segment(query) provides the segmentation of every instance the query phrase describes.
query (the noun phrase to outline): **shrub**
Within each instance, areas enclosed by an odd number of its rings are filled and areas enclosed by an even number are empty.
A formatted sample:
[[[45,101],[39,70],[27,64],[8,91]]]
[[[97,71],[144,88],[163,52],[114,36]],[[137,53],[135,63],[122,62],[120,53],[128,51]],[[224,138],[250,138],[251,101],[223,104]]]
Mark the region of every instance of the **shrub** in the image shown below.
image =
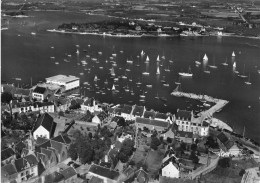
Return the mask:
[[[245,174],[245,170],[243,169],[241,169],[239,173],[239,176],[243,176]]]
[[[230,166],[230,158],[223,158],[219,160],[218,165],[223,168],[231,167]]]

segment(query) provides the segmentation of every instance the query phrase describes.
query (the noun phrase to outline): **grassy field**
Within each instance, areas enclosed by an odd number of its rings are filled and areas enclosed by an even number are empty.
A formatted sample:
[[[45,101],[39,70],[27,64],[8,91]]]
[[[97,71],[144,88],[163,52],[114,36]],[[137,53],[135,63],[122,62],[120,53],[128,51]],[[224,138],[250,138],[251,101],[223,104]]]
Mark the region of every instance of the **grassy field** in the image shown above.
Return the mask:
[[[155,150],[157,151],[149,151],[149,153],[146,159],[145,163],[148,169],[149,173],[154,174],[158,171],[161,165],[163,159],[164,153],[163,153],[159,150]]]
[[[223,168],[218,166],[215,170],[203,176],[201,180],[208,183],[240,183],[242,178],[242,176],[239,176],[239,171],[240,173],[241,169],[245,169],[253,167],[260,166],[254,160],[250,159],[251,160],[236,160],[231,161],[231,166],[228,168]]]

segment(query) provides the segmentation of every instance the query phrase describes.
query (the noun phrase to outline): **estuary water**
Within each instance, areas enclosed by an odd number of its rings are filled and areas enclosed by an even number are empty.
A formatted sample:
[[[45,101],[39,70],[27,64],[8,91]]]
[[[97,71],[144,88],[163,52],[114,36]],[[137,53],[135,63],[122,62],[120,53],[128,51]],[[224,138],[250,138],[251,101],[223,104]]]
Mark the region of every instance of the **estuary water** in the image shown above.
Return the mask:
[[[29,18],[15,18],[1,17],[8,30],[1,31],[1,57],[2,65],[1,74],[2,80],[21,85],[29,84],[31,77],[34,85],[39,81],[44,81],[46,77],[54,76],[58,74],[73,75],[80,77],[82,85],[81,94],[94,97],[102,102],[113,103],[124,103],[144,105],[149,109],[175,113],[177,109],[198,110],[202,104],[192,100],[174,97],[169,94],[177,87],[176,82],[180,82],[182,91],[208,95],[230,101],[230,103],[220,112],[213,116],[228,123],[237,133],[242,133],[244,126],[246,130],[245,135],[260,142],[260,45],[260,41],[255,39],[228,37],[162,37],[158,38],[154,37],[130,38],[108,37],[93,35],[85,35],[54,33],[49,32],[45,30],[56,28],[62,23],[81,22],[90,22],[108,19],[103,16],[93,16],[82,13],[64,12],[40,12],[28,12]],[[179,77],[178,72],[187,72],[190,66],[193,77]],[[119,92],[115,94],[109,90],[114,86]],[[209,58],[207,62],[201,60],[206,53]],[[115,73],[115,77],[111,77],[112,67]],[[242,79],[238,74],[248,76]],[[194,61],[199,61],[201,65],[196,65]],[[161,74],[156,74],[158,67]],[[150,61],[145,63],[148,55]],[[155,97],[166,97],[161,100]],[[210,68],[211,64],[218,68]],[[150,74],[144,76],[143,71]],[[245,84],[248,80],[252,85]],[[160,61],[156,61],[159,54]],[[21,77],[21,81],[14,80]],[[233,50],[236,56],[232,57]],[[142,49],[145,53],[141,56]],[[239,73],[234,73],[235,68]],[[232,67],[236,62],[236,68]],[[113,79],[118,77],[118,81]]]

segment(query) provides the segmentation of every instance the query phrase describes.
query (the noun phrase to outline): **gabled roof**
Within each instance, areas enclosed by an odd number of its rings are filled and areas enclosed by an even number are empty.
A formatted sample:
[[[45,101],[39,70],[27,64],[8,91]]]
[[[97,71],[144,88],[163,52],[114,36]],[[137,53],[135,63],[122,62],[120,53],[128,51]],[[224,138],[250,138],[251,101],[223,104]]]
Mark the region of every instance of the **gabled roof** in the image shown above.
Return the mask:
[[[40,116],[41,117],[37,119],[35,123],[35,125],[33,129],[33,132],[39,128],[41,126],[43,126],[47,131],[51,132],[53,124],[53,119],[48,113],[44,113],[44,114]]]
[[[34,166],[38,165],[38,160],[35,155],[31,154],[24,157],[24,159],[29,163],[31,167]]]
[[[50,143],[51,141],[51,147],[54,149],[60,154],[63,148],[64,145],[65,147],[65,144],[51,140]]]
[[[161,168],[163,169],[165,167],[171,162],[177,169],[178,167],[178,163],[176,158],[174,157],[176,156],[172,156],[163,163]]]
[[[145,109],[144,106],[135,106],[133,111],[133,115],[136,116],[142,117],[144,110]]]
[[[94,98],[89,98],[85,100],[83,104],[86,106],[88,106],[92,107],[94,104]]]
[[[16,88],[13,90],[13,94],[16,95],[18,95],[29,96],[31,92],[31,90],[30,89]]]
[[[162,134],[164,136],[168,138],[174,139],[175,135],[175,134],[170,128],[168,131]]]
[[[184,119],[190,121],[191,120],[192,112],[190,111],[182,110],[178,110],[176,116],[177,120],[179,118],[180,119]]]
[[[14,155],[15,155],[15,153],[13,149],[11,148],[7,148],[1,151],[1,161],[5,160],[9,158]]]
[[[114,167],[117,165],[118,161],[118,151],[117,151],[114,149],[110,149],[108,155],[110,158],[112,162]]]
[[[29,150],[25,148],[23,148],[21,154],[22,155],[27,156],[29,152]]]
[[[152,120],[155,116],[156,115],[154,111],[145,111],[144,114],[144,118],[152,118]]]
[[[89,172],[96,174],[100,176],[105,177],[112,180],[117,180],[119,176],[119,172],[112,170],[109,169],[95,164],[92,164],[89,170]]]
[[[24,158],[20,158],[16,160],[15,159],[14,164],[16,168],[17,172],[20,172],[24,170],[27,164],[27,162]]]
[[[17,171],[15,167],[12,163],[10,163],[6,165],[1,167],[1,170],[2,174],[1,172],[2,176],[4,174],[8,174],[10,176],[17,173]]]
[[[36,145],[40,145],[50,140],[42,137],[38,137],[36,140]]]
[[[149,179],[148,173],[146,172],[141,168],[135,172],[134,175],[125,181],[123,182],[127,183],[131,183],[134,182],[135,178],[136,179],[138,183],[148,183]]]
[[[44,94],[46,92],[46,88],[37,86],[33,91],[35,93]]]
[[[136,123],[146,124],[150,124],[150,120],[151,119],[147,118],[136,117],[136,121],[135,119]]]
[[[168,117],[165,113],[161,113],[157,112],[155,116],[155,118],[162,119],[166,120]]]
[[[64,170],[59,172],[64,176],[65,181],[66,180],[77,174],[74,168],[72,167],[70,167]]]
[[[70,138],[66,135],[61,135],[63,134],[59,135],[51,139],[51,140],[62,143],[67,145],[71,143],[71,142]]]
[[[104,183],[104,180],[95,176],[91,176],[93,177],[87,182],[90,183]]]
[[[158,120],[152,120],[154,119],[150,120],[151,121],[150,124],[154,126],[157,126],[166,128],[170,125],[168,124],[170,123],[162,121]]]
[[[53,151],[43,148],[41,148],[41,153],[46,155],[48,158],[49,160],[51,158],[52,152]]]
[[[132,110],[132,106],[128,105],[125,104],[122,109],[121,113],[130,114],[131,114]]]
[[[234,142],[228,139],[228,137],[222,132],[218,134],[217,137],[219,140],[227,149],[228,151],[234,144]]]
[[[51,147],[51,144],[49,139],[48,141],[47,141],[44,143],[40,145],[35,147],[35,151],[37,152],[41,152],[41,148],[48,149],[46,148]]]

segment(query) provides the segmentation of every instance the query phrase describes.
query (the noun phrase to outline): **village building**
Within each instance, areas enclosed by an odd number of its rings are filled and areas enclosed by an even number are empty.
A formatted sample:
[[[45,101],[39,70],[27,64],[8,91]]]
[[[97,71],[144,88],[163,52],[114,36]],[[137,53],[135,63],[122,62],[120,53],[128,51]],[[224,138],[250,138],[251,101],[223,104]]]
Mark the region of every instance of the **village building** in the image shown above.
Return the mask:
[[[180,178],[180,171],[179,164],[175,156],[171,155],[171,157],[166,160],[162,165],[161,172],[162,172],[161,176],[165,177],[174,178]]]
[[[127,105],[125,104],[122,108],[121,112],[121,116],[124,118],[126,119],[124,120],[133,120],[132,114],[133,110],[133,106]]]
[[[42,101],[47,98],[48,92],[46,88],[38,86],[36,86],[32,92],[32,98],[38,100],[38,101]]]
[[[143,117],[144,113],[146,109],[144,106],[139,106],[135,105],[133,111],[132,115],[132,119],[135,120],[136,117]]]
[[[148,183],[149,181],[149,177],[148,173],[144,170],[143,169],[141,166],[140,169],[129,175],[128,179],[123,182],[127,183],[131,183],[133,182],[138,183]]]
[[[183,142],[187,144],[192,144],[193,140],[193,133],[191,132],[182,131],[178,131],[177,130],[176,135],[175,137],[178,141]]]
[[[10,163],[1,167],[1,183],[6,183],[15,182],[18,176],[18,173],[15,166],[13,165],[15,164]]]
[[[46,78],[46,83],[49,83],[58,85],[62,87],[64,87],[65,91],[71,90],[77,88],[79,88],[80,84],[80,78],[73,76],[69,75],[71,76],[61,75],[57,75],[52,77]]]
[[[7,148],[1,151],[1,163],[5,165],[10,163],[12,160],[16,159],[16,154],[13,148],[9,147],[10,148]]]
[[[136,117],[135,122],[136,128],[139,129],[143,130],[147,129],[151,131],[152,130],[156,130],[160,132],[162,132],[167,129],[170,125],[170,123],[169,122],[165,122],[160,120],[151,119]]]
[[[90,168],[89,167],[89,172],[87,173],[91,176],[94,176],[100,178],[98,179],[102,179],[105,182],[113,183],[117,183],[117,181],[119,177],[119,175],[120,175],[118,171],[112,170],[109,168],[104,167],[96,164],[92,164]]]

